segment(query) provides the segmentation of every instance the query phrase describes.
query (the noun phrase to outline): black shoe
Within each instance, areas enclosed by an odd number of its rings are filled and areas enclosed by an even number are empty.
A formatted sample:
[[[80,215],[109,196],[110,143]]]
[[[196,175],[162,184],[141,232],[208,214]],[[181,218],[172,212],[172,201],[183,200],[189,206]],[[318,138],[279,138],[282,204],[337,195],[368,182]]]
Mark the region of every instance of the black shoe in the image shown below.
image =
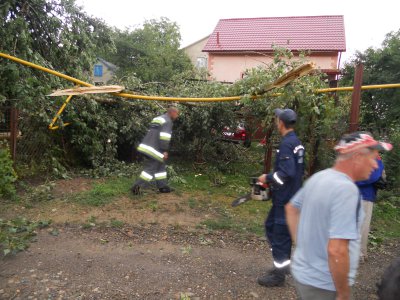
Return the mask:
[[[140,186],[136,185],[134,185],[133,187],[132,185],[131,192],[135,195],[141,195],[141,193]]]
[[[174,189],[170,187],[166,186],[166,187],[159,188],[159,192],[162,193],[169,193],[174,191]]]
[[[282,268],[278,268],[274,267],[268,270],[267,270],[266,274],[271,274],[275,272],[281,272],[285,274],[286,275],[291,275],[290,269],[290,265],[286,266]]]
[[[280,270],[286,275],[291,275],[290,269],[290,265],[284,267],[280,269],[278,270]]]
[[[259,284],[266,287],[274,287],[283,286],[285,282],[285,271],[280,269],[275,269],[263,276],[258,278],[258,284]]]

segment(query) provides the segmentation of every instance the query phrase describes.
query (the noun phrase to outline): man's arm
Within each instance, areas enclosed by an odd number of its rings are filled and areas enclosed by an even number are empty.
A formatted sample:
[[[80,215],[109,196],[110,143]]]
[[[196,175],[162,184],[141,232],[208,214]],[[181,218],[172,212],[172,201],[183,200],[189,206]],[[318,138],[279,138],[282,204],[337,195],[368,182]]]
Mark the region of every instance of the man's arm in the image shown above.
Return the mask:
[[[292,241],[295,245],[296,242],[297,234],[298,223],[299,223],[300,210],[294,206],[290,203],[288,203],[285,207],[287,225],[288,225],[289,230],[292,240]]]
[[[349,243],[349,240],[343,239],[330,239],[328,243],[328,249],[327,247],[328,255],[328,261],[331,274],[336,288],[337,294],[337,300],[346,300],[350,299],[350,289],[348,279],[349,270],[350,266],[349,259],[349,251],[348,247]]]

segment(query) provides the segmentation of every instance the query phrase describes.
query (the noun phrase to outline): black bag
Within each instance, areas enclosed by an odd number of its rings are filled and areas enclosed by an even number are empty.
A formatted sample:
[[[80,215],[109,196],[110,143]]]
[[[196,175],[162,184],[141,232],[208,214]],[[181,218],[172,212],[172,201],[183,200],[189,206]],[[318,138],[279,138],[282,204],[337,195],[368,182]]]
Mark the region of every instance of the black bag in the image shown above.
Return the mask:
[[[386,174],[384,169],[382,172],[382,173],[381,177],[375,182],[374,182],[373,186],[374,184],[375,189],[386,189],[387,185],[387,179]]]

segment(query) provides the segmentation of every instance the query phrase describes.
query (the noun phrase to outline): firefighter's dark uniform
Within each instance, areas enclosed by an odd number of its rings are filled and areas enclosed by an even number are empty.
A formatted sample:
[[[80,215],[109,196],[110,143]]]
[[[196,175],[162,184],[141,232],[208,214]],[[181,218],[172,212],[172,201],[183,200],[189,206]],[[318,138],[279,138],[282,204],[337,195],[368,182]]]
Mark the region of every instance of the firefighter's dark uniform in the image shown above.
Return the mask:
[[[149,186],[151,182],[155,182],[158,188],[161,189],[167,187],[167,178],[166,165],[164,159],[164,152],[168,151],[172,133],[173,121],[167,113],[157,117],[152,120],[146,135],[137,149],[137,151],[145,155],[146,159],[144,164],[144,168],[134,186],[141,186],[139,187]]]
[[[294,131],[289,131],[282,139],[276,154],[275,163],[273,172],[267,175],[267,181],[271,187],[272,201],[273,205],[265,222],[265,227],[267,239],[271,245],[275,268],[285,268],[290,264],[291,248],[292,245],[291,238],[286,222],[285,213],[285,206],[298,190],[301,188],[304,171],[304,148]]]

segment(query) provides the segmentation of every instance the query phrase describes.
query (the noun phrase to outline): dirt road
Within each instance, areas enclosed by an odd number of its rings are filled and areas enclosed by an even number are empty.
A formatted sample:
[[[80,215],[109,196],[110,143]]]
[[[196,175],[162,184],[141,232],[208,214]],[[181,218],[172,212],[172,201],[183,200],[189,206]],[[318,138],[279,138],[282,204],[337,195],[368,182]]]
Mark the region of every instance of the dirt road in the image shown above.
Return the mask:
[[[204,230],[185,230],[171,226],[162,227],[158,224],[130,227],[118,228],[95,227],[87,230],[77,226],[66,226],[58,227],[58,236],[50,235],[48,230],[41,230],[38,234],[37,242],[33,243],[28,251],[0,260],[0,299],[297,299],[291,277],[284,287],[267,289],[256,284],[256,277],[264,272],[271,264],[271,256],[264,242],[257,237],[250,237],[230,232],[208,232]],[[355,290],[355,299],[377,299],[375,295],[375,285],[382,273],[383,268],[398,254],[398,244],[390,244],[378,252],[372,254],[368,262],[362,264]]]

